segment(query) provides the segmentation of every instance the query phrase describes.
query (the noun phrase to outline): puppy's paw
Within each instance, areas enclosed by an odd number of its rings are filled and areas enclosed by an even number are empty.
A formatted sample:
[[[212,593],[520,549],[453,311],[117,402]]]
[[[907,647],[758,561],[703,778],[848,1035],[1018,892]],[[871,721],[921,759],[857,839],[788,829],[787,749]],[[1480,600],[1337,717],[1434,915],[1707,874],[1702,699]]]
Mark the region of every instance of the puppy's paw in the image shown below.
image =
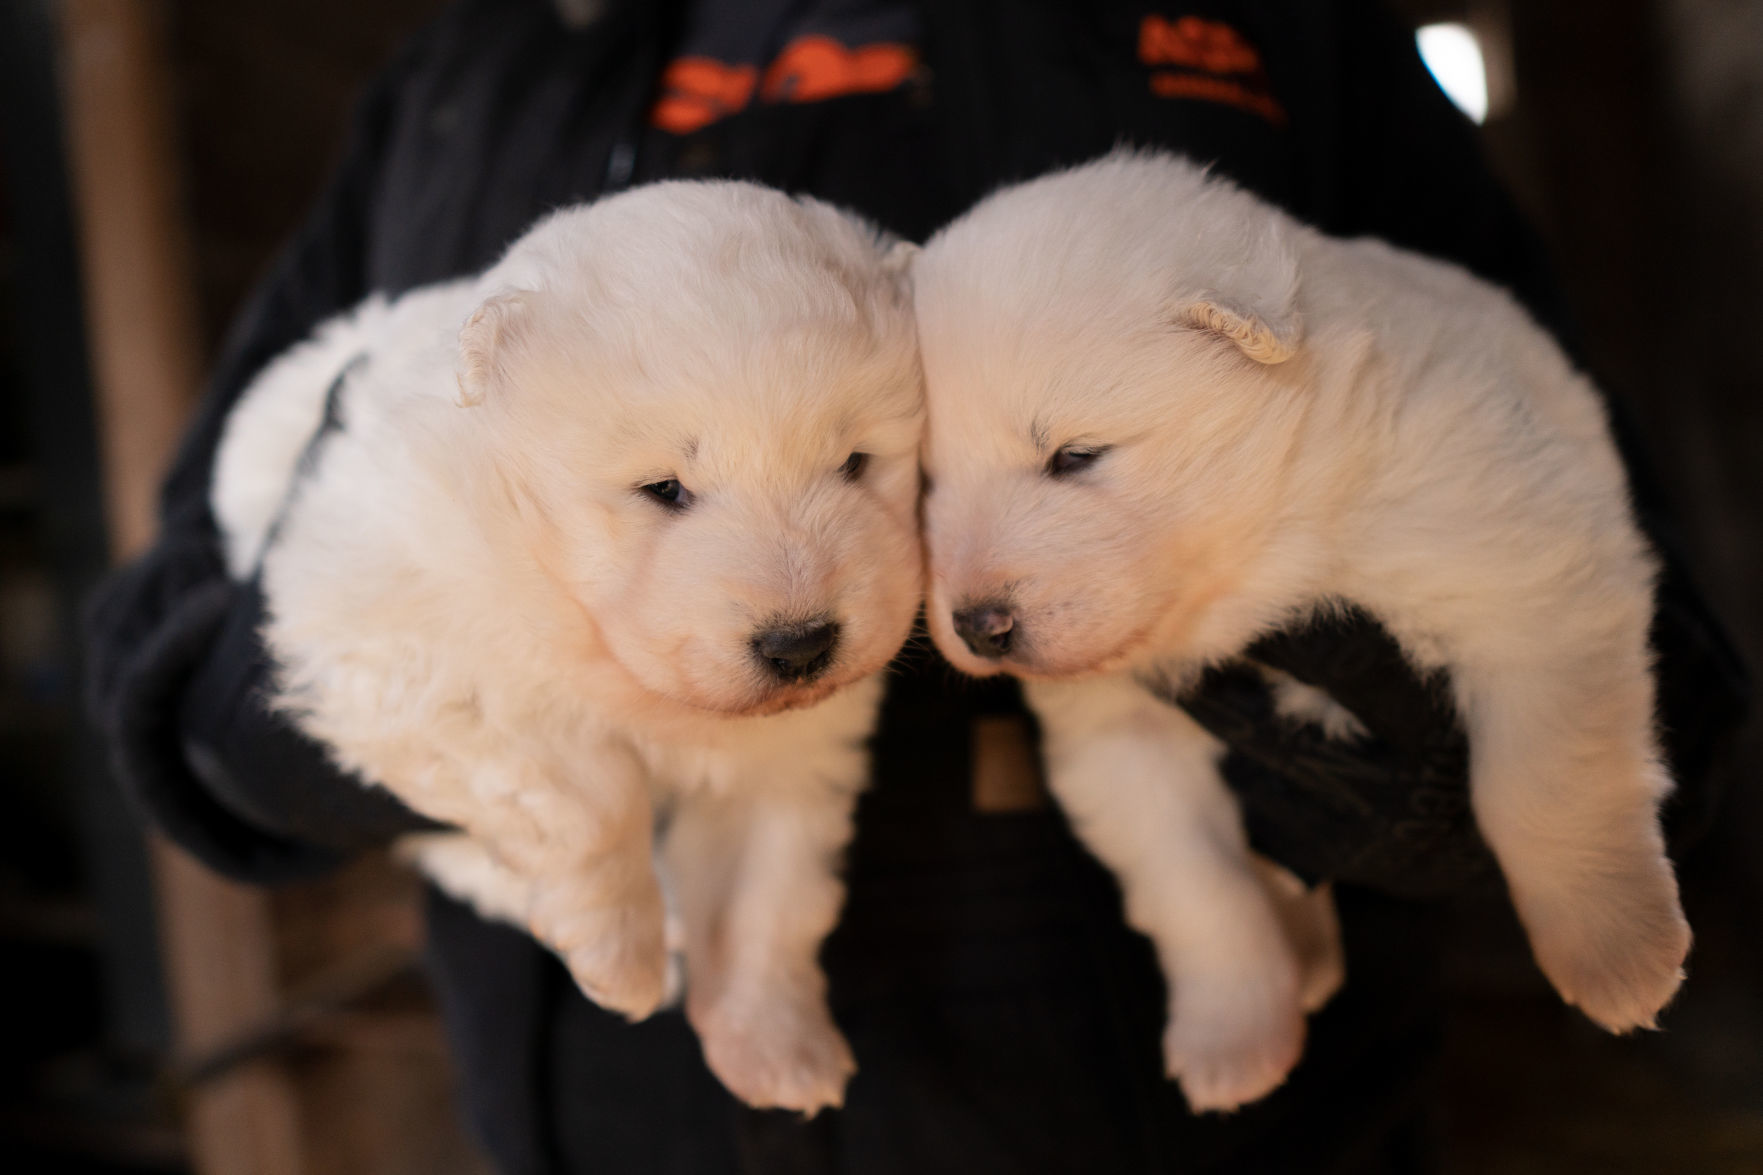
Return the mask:
[[[1167,1073],[1178,1080],[1194,1112],[1230,1111],[1266,1096],[1283,1082],[1301,1056],[1306,1026],[1295,977],[1233,979],[1221,975],[1216,978],[1177,980],[1171,1018],[1163,1039]]]
[[[564,961],[582,992],[597,1005],[635,1021],[645,1019],[660,1007],[667,993],[667,957],[656,936],[649,935],[643,928],[626,925],[614,912],[607,912],[605,933],[563,953]]]
[[[1563,999],[1613,1034],[1656,1027],[1656,1018],[1681,985],[1692,936],[1680,906],[1677,887],[1669,862],[1661,858],[1642,869],[1517,900],[1539,965]]]
[[[661,1005],[667,993],[669,953],[665,941],[663,909],[659,891],[653,887],[613,904],[585,904],[590,900],[605,902],[604,896],[582,897],[574,907],[549,916],[534,914],[534,934],[550,943],[560,954],[579,987],[595,1004],[633,1020],[645,1019]],[[557,897],[550,904],[555,905],[565,900]]]
[[[842,1106],[845,1087],[857,1068],[849,1046],[833,1022],[822,999],[805,997],[790,1000],[779,995],[755,1002],[722,1001],[718,1006],[692,1016],[710,1069],[734,1095],[752,1107],[790,1109],[811,1117],[822,1109]]]

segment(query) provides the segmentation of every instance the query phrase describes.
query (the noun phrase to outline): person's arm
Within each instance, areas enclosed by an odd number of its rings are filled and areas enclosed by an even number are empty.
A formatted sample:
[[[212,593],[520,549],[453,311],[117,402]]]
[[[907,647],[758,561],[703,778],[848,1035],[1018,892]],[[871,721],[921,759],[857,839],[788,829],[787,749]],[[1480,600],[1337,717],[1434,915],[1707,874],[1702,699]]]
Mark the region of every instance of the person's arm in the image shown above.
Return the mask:
[[[338,772],[322,750],[264,707],[270,664],[256,634],[263,603],[255,588],[228,579],[209,498],[214,456],[227,415],[258,369],[320,322],[366,295],[365,240],[378,167],[394,119],[401,65],[395,65],[362,100],[343,160],[315,209],[238,319],[162,491],[162,530],[151,549],[102,584],[87,615],[89,698],[93,716],[110,746],[115,774],[125,793],[173,840],[218,871],[249,880],[275,881],[328,869],[347,853],[425,824],[385,793]]]

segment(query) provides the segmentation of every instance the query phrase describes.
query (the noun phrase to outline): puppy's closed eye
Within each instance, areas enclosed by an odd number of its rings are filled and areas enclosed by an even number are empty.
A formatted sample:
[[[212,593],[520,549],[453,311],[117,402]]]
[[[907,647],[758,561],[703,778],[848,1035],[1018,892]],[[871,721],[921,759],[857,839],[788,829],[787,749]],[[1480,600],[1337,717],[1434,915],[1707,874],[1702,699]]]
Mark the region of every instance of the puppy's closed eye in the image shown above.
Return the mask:
[[[1096,461],[1108,451],[1109,446],[1099,445],[1070,445],[1058,449],[1048,461],[1045,471],[1050,477],[1062,477],[1077,473],[1094,465]]]
[[[848,481],[855,481],[859,479],[869,460],[869,454],[858,451],[850,454],[846,460],[840,467],[838,472]]]

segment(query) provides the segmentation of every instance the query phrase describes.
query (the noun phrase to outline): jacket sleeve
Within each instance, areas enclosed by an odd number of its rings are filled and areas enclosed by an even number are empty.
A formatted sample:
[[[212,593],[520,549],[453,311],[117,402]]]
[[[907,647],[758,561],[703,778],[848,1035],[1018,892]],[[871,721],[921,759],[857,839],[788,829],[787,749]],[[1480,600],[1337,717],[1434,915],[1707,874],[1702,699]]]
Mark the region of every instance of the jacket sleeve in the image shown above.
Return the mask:
[[[426,824],[388,795],[338,771],[320,748],[263,705],[269,662],[256,633],[263,603],[254,587],[228,579],[209,500],[214,458],[226,416],[257,370],[320,321],[366,296],[365,240],[378,166],[394,115],[400,66],[395,64],[360,104],[341,166],[311,215],[238,319],[162,491],[162,530],[150,550],[106,579],[95,594],[87,613],[88,702],[123,791],[165,834],[216,870],[242,879],[272,882],[320,872],[353,851]]]
[[[1475,827],[1467,790],[1468,748],[1444,679],[1422,680],[1372,617],[1352,612],[1269,637],[1250,651],[1253,658],[1324,690],[1359,717],[1369,734],[1344,743],[1278,717],[1258,675],[1216,670],[1180,701],[1230,749],[1224,769],[1242,799],[1256,846],[1312,878],[1335,878],[1417,898],[1495,885],[1498,873]],[[1330,133],[1321,136],[1311,217],[1337,236],[1372,235],[1461,265],[1512,293],[1574,355],[1579,347],[1543,247],[1485,164],[1473,128],[1433,83],[1407,30],[1368,0],[1343,0],[1330,19],[1332,85],[1321,103]],[[1638,514],[1664,566],[1653,630],[1661,732],[1678,787],[1663,814],[1675,849],[1680,849],[1706,825],[1714,801],[1710,764],[1715,749],[1743,715],[1747,690],[1744,673],[1726,638],[1684,571],[1671,524],[1619,403],[1609,405],[1630,475]]]

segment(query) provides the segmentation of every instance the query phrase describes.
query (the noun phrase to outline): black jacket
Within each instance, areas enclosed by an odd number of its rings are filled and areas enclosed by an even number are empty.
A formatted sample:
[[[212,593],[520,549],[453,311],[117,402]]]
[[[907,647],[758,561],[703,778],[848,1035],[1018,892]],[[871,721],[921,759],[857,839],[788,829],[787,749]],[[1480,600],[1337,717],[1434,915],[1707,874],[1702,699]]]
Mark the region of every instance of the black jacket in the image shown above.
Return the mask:
[[[361,299],[479,270],[545,209],[667,176],[739,175],[846,204],[907,237],[922,238],[998,184],[1093,157],[1119,142],[1172,147],[1198,157],[1328,232],[1373,235],[1458,262],[1511,290],[1559,334],[1565,327],[1539,249],[1480,162],[1472,131],[1426,76],[1405,30],[1358,0],[1222,0],[1197,4],[842,1],[732,9],[615,4],[585,27],[567,28],[538,0],[466,0],[416,38],[368,92],[333,183],[239,320],[164,491],[164,532],[152,551],[111,579],[91,612],[93,702],[127,791],[180,844],[226,874],[269,882],[310,874],[420,823],[391,798],[338,775],[315,747],[263,710],[258,596],[226,579],[206,498],[220,426],[251,375],[321,319]],[[807,1124],[741,1109],[710,1078],[676,1012],[628,1027],[583,1001],[558,965],[526,937],[431,898],[433,966],[480,1134],[508,1172],[1406,1170],[1414,1161],[1410,1125],[1436,1023],[1429,910],[1402,900],[1488,885],[1492,872],[1467,814],[1463,740],[1439,684],[1417,682],[1377,626],[1362,619],[1270,638],[1257,655],[1335,693],[1378,737],[1348,752],[1278,723],[1254,680],[1220,672],[1183,703],[1234,748],[1227,766],[1260,847],[1311,877],[1342,881],[1351,983],[1315,1024],[1308,1057],[1285,1090],[1229,1120],[1194,1120],[1158,1067],[1162,988],[1148,947],[1121,927],[1117,892],[1050,811],[982,816],[968,803],[969,731],[975,714],[1020,707],[1009,687],[962,685],[928,656],[909,661],[890,689],[851,860],[848,908],[825,953],[835,1010],[861,1064],[845,1109]],[[1692,802],[1713,738],[1735,721],[1741,684],[1722,639],[1670,558],[1656,638],[1669,750]],[[776,65],[798,37],[813,32],[856,50],[878,39],[910,46],[916,64],[868,83]],[[1639,484],[1644,519],[1657,538],[1668,539],[1653,496]],[[757,60],[707,57],[724,40]]]

